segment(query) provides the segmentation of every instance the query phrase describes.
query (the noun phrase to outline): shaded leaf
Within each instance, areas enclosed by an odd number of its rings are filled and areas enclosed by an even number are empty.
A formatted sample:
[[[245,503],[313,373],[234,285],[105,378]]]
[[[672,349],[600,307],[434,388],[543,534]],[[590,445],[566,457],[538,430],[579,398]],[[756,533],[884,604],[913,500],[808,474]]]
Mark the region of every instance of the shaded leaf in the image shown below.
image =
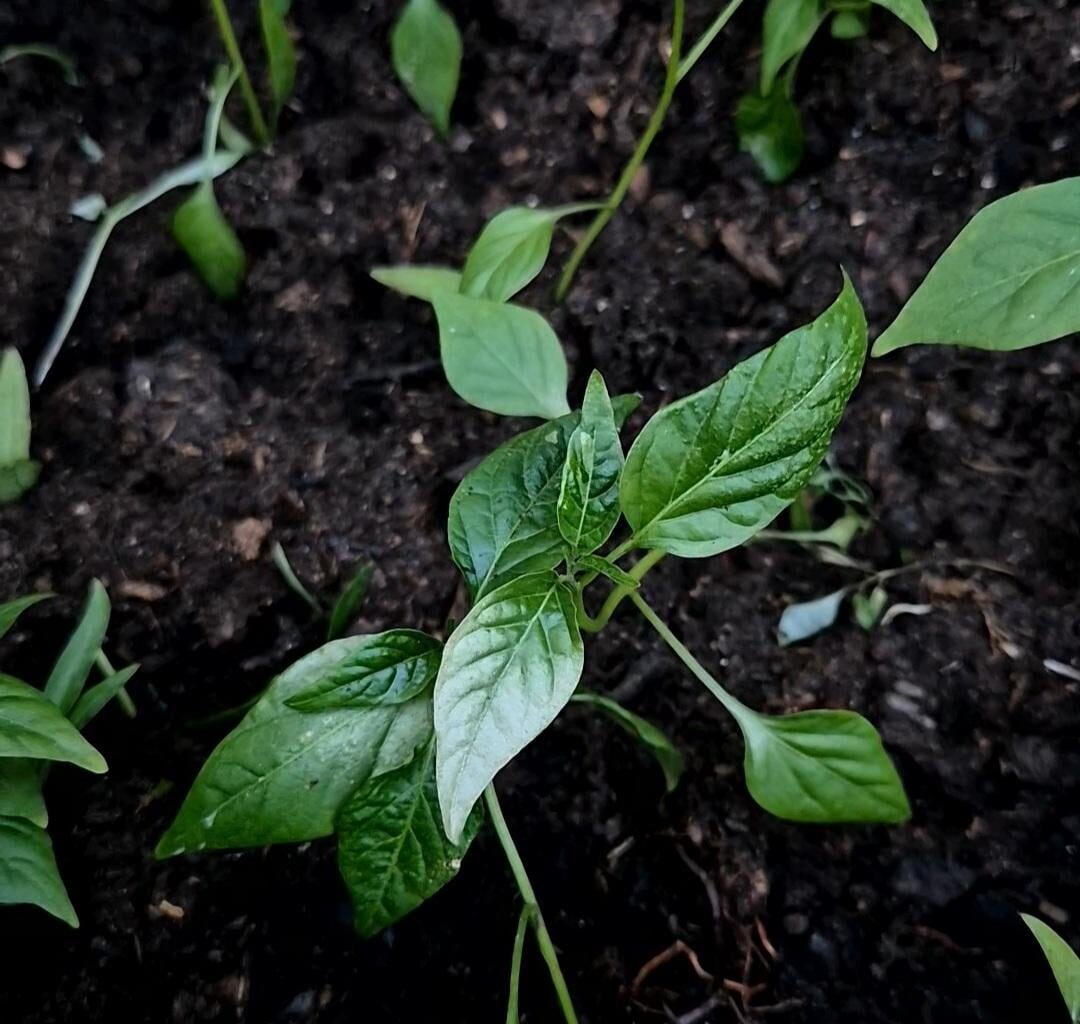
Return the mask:
[[[48,44],[34,43],[27,43],[4,46],[0,51],[0,66],[14,60],[27,57],[33,57],[47,60],[55,64],[59,69],[67,85],[74,86],[80,85],[74,61],[57,48]]]
[[[781,646],[787,646],[809,638],[827,629],[835,623],[847,591],[845,588],[810,601],[790,605],[785,608],[781,615],[778,627],[778,641]]]
[[[448,133],[450,110],[457,90],[462,56],[462,40],[454,19],[437,0],[408,0],[391,33],[391,53],[394,70],[414,102],[444,136]]]
[[[0,905],[31,904],[39,907],[73,927],[78,927],[78,919],[59,874],[50,839],[44,829],[25,819],[0,816]]]
[[[364,600],[374,567],[369,564],[364,564],[356,571],[340,595],[332,608],[327,631],[327,640],[337,639],[345,634],[349,626],[358,615]]]
[[[437,266],[409,265],[375,267],[370,272],[370,276],[379,283],[403,295],[431,302],[436,294],[443,292],[457,293],[460,289],[462,275],[459,271],[449,268]]]
[[[54,596],[48,593],[30,595],[0,604],[0,639],[4,636],[13,626],[22,613],[35,605]]]
[[[763,19],[763,32],[760,91],[762,95],[768,95],[772,90],[780,69],[790,60],[804,51],[827,15],[822,0],[768,0]]]
[[[0,763],[0,817],[24,818],[44,829],[48,823],[48,814],[43,795],[43,774],[41,761],[19,758],[1,758]]]
[[[175,212],[172,223],[172,230],[177,242],[188,256],[199,276],[215,296],[225,301],[234,298],[239,294],[246,272],[246,257],[239,239],[218,206],[211,181],[205,181],[195,188],[193,193]]]
[[[938,46],[938,37],[927,8],[922,0],[872,0],[873,3],[890,11],[916,33],[925,45],[931,50],[936,50]]]
[[[1021,914],[1022,918],[1035,937],[1048,961],[1073,1023],[1080,1022],[1080,958],[1052,928],[1037,918]]]
[[[802,161],[805,149],[805,137],[801,113],[782,88],[776,88],[768,95],[747,94],[742,97],[736,109],[736,127],[741,150],[749,153],[758,165],[767,181],[776,184],[787,180],[795,171]]]
[[[0,674],[0,758],[28,758],[72,763],[94,773],[103,773],[108,769],[102,755],[85,740],[72,723],[57,709],[56,705],[37,689],[13,677]]]
[[[66,715],[74,706],[80,695],[104,641],[112,607],[107,592],[100,582],[95,579],[90,582],[87,598],[79,622],[60,655],[44,687],[44,693]]]
[[[284,20],[291,5],[290,0],[259,0],[259,18],[267,60],[272,101],[272,115],[275,126],[285,104],[292,94],[295,84],[297,59],[294,45]]]
[[[852,40],[865,37],[869,31],[869,1],[865,8],[836,11],[830,23],[830,32],[834,38],[842,40]]]
[[[85,728],[109,702],[117,696],[139,669],[139,664],[128,666],[108,676],[100,682],[85,690],[69,713],[70,721],[80,730]]]

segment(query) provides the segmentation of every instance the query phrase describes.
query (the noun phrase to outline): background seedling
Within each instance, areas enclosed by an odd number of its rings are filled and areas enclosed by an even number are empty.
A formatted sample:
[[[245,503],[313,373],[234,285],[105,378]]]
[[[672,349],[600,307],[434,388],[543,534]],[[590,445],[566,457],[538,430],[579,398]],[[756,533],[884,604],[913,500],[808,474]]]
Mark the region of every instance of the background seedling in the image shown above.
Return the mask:
[[[351,624],[357,617],[366,595],[374,569],[371,564],[363,564],[354,572],[328,613],[322,602],[308,590],[294,571],[281,545],[276,542],[271,550],[271,559],[290,589],[310,607],[317,618],[325,620],[327,624],[326,641],[342,638]]]
[[[903,822],[911,813],[903,787],[872,725],[849,710],[819,710],[772,717],[744,704],[695,658],[642,596],[642,580],[666,555],[707,558],[750,541],[784,510],[814,477],[861,370],[866,348],[866,321],[850,282],[820,318],[737,366],[714,384],[663,409],[648,422],[624,459],[619,429],[637,400],[610,398],[598,372],[591,376],[582,409],[517,436],[488,456],[462,481],[451,501],[448,532],[452,557],[464,578],[473,606],[444,642],[410,629],[334,640],[286,669],[210,756],[157,850],[158,855],[305,841],[336,833],[341,867],[361,935],[375,934],[430,897],[455,875],[486,810],[521,894],[524,910],[513,945],[509,1020],[515,1016],[523,931],[532,930],[567,1022],[577,1020],[550,934],[493,787],[496,773],[544,730],[571,701],[609,713],[659,760],[669,789],[677,780],[682,760],[660,732],[604,696],[578,692],[586,655],[583,634],[599,632],[628,599],[688,669],[733,717],[743,736],[746,787],[762,808],[785,819],[806,822]],[[613,583],[595,617],[586,610],[586,590],[603,579]],[[629,534],[600,554],[624,518]],[[636,550],[641,555],[629,567],[618,564]]]
[[[66,84],[77,87],[80,83],[74,62],[70,58],[57,48],[47,44],[35,43],[5,46],[0,51],[0,67],[17,59],[30,57],[44,59],[55,65],[60,71]]]
[[[407,0],[392,30],[390,39],[393,68],[406,90],[417,106],[431,121],[443,138],[449,133],[450,113],[458,85],[462,55],[462,43],[460,33],[452,16],[437,0]]]
[[[15,501],[35,484],[40,473],[40,464],[30,458],[31,419],[29,390],[24,365],[16,349],[6,349],[0,359],[0,506]]]
[[[1080,1023],[1080,958],[1050,926],[1030,915],[1020,915],[1038,942],[1049,964],[1068,1011],[1070,1021],[1074,1024]]]

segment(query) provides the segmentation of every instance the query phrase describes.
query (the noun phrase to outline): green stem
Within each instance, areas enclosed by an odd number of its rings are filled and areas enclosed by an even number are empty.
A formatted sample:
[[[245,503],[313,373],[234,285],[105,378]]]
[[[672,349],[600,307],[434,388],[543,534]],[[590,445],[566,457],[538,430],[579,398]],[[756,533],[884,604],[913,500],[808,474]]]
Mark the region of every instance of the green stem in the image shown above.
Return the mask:
[[[679,76],[685,7],[685,0],[674,0],[671,49],[662,92],[645,130],[608,199],[576,246],[560,278],[555,295],[556,300],[560,302],[565,298],[577,271],[595,240],[602,232],[620,205],[660,128],[671,102]]]
[[[238,72],[241,92],[252,126],[253,131],[260,144],[265,145],[270,141],[270,135],[242,55],[226,5],[225,0],[210,0],[210,5],[215,17],[223,45],[231,63]]]
[[[580,588],[577,592],[577,605],[579,624],[586,632],[597,633],[606,626],[614,612],[624,599],[637,589],[621,583],[609,593],[595,618],[588,615],[584,608]],[[629,571],[629,575],[638,583],[661,560],[665,557],[666,552],[655,549],[647,552]]]
[[[520,1024],[519,1003],[520,979],[525,937],[531,920],[535,912],[535,907],[527,905],[522,908],[515,935],[512,952],[506,1024]]]
[[[689,73],[711,44],[731,19],[743,2],[743,0],[731,0],[727,7],[719,14],[706,31],[702,35],[679,65],[677,77],[677,82],[681,82],[684,77]]]
[[[538,901],[519,853],[507,826],[493,784],[489,784],[484,792],[484,797],[493,826],[501,844],[523,900],[527,907],[532,907],[531,922],[542,957],[547,965],[561,1010],[567,1024],[579,1024],[565,979],[561,970],[556,952],[539,907]]]
[[[137,712],[135,703],[123,687],[116,693],[116,698],[124,714],[130,718],[136,717]],[[96,664],[105,677],[115,676],[116,671],[104,651],[99,649],[95,657]]]

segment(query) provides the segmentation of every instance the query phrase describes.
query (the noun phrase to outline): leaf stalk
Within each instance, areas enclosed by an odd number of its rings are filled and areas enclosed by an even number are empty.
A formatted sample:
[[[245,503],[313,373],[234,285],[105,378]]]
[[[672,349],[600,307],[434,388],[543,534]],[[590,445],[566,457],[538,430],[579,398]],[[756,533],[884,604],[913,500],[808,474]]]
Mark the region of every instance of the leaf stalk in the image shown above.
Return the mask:
[[[270,134],[238,43],[225,0],[210,0],[210,5],[215,18],[223,46],[232,65],[239,75],[239,81],[241,92],[255,136],[261,146],[270,142]]]

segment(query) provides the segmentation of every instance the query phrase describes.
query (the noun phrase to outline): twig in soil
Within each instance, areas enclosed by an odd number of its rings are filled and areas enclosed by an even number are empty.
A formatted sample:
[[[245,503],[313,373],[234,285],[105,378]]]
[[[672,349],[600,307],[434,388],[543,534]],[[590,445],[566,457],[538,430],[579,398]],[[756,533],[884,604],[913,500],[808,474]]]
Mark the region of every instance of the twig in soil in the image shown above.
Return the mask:
[[[441,369],[441,361],[437,359],[426,359],[409,363],[395,364],[358,371],[351,379],[352,383],[367,384],[373,383],[392,382],[397,383],[407,379],[425,376]]]
[[[707,872],[696,863],[685,851],[681,846],[677,846],[676,850],[679,856],[690,870],[700,881],[706,892],[712,914],[714,925],[715,937],[718,944],[722,933],[722,923],[723,915],[720,897],[715,884]]]
[[[706,981],[714,981],[713,976],[704,970],[695,951],[681,940],[676,940],[672,945],[647,961],[637,973],[631,985],[631,994],[635,999],[641,987],[650,975],[658,969],[677,957],[684,956],[697,976]]]
[[[698,1024],[707,1018],[712,1011],[724,1006],[729,1007],[740,1021],[745,1021],[745,1017],[741,1014],[728,995],[720,989],[699,1006],[684,1014],[677,1016],[669,1013],[668,1017],[672,1024]]]

